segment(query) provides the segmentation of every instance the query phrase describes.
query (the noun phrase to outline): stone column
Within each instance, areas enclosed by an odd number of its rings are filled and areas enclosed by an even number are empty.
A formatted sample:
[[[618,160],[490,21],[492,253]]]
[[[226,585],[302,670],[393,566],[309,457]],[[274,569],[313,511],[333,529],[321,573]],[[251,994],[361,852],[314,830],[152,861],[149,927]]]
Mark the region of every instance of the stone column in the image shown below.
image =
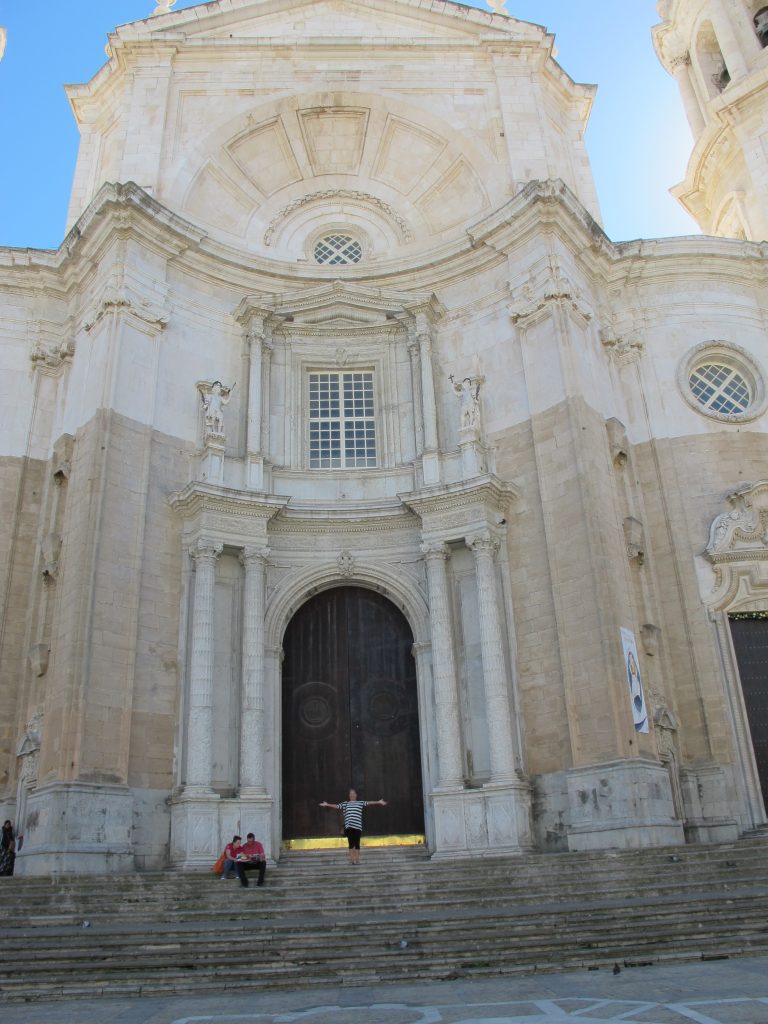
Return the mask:
[[[491,761],[491,783],[505,783],[516,779],[508,678],[504,647],[498,590],[496,580],[495,557],[499,544],[488,530],[467,538],[466,543],[474,553],[475,563],[481,650]]]
[[[266,562],[269,555],[269,548],[247,548],[241,552],[240,559],[245,571],[243,619],[240,766],[240,796],[245,798],[261,796],[266,793],[263,756],[265,728],[264,711],[264,595]]]
[[[691,65],[689,53],[685,53],[674,58],[669,65],[671,73],[678,85],[685,111],[695,139],[696,140],[705,127],[705,119],[691,79]]]
[[[710,12],[715,33],[724,60],[732,81],[742,77],[748,73],[748,67],[743,53],[736,36],[729,11],[725,7],[723,0],[710,0]]]
[[[192,648],[190,681],[189,717],[187,739],[187,776],[185,795],[206,795],[211,793],[212,754],[212,698],[214,667],[214,618],[215,564],[223,549],[223,545],[202,537],[189,551],[196,565],[192,618]]]
[[[251,316],[245,336],[245,342],[249,358],[248,404],[246,426],[247,485],[250,489],[264,490],[264,456],[268,431],[269,413],[268,403],[269,397],[269,371],[271,355],[271,343],[265,314]]]
[[[440,472],[438,446],[437,411],[432,356],[432,339],[428,324],[419,324],[416,333],[419,353],[421,384],[421,399],[423,427],[423,443],[422,464],[425,485],[440,482]]]
[[[429,590],[431,643],[438,756],[439,788],[456,788],[463,784],[462,750],[457,681],[452,624],[448,593],[446,563],[449,553],[445,543],[424,543],[421,549],[425,557]]]

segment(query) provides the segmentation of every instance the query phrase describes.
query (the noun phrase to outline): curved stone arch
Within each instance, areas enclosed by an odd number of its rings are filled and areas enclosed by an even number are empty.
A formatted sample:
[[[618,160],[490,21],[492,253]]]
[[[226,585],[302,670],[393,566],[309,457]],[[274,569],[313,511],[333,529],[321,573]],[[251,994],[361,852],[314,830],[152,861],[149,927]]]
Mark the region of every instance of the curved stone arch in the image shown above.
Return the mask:
[[[751,733],[729,622],[729,614],[739,612],[768,612],[768,480],[760,480],[753,484],[746,485],[726,497],[732,509],[717,515],[710,526],[709,541],[703,556],[714,571],[714,587],[702,596],[715,627],[725,675],[725,694],[734,733],[738,770],[748,818],[752,826],[762,825],[766,819],[766,809],[752,746]]]
[[[344,586],[359,586],[381,593],[400,609],[411,627],[416,645],[429,643],[428,603],[422,588],[415,578],[409,576],[405,579],[379,564],[356,561],[352,574],[343,573],[335,561],[301,570],[285,579],[270,597],[265,614],[265,646],[279,649],[290,620],[296,612],[309,598],[322,591]]]
[[[422,193],[413,189],[406,194],[375,174],[371,165],[365,171],[316,173],[313,168],[300,129],[292,124],[301,112],[322,108],[327,102],[327,94],[288,94],[240,111],[197,141],[185,144],[184,157],[167,168],[170,185],[162,190],[159,200],[195,219],[186,207],[203,174],[211,175],[210,188],[222,190],[238,203],[244,227],[228,232],[251,242],[262,235],[282,209],[301,198],[309,190],[316,193],[311,182],[321,180],[324,189],[349,189],[370,194],[377,200],[376,212],[380,217],[387,206],[418,236],[441,237],[459,230],[454,224],[434,231],[428,221],[434,187],[444,181],[447,188],[462,168],[482,191],[485,212],[507,200],[507,190],[501,184],[504,176],[495,176],[499,184],[491,195],[486,184],[496,179],[483,172],[499,160],[485,142],[462,133],[430,109],[392,97],[363,92],[347,92],[339,95],[338,110],[360,113],[364,107],[378,135],[372,146],[382,147],[389,119],[395,119],[443,143],[433,165],[435,182],[426,174]],[[298,144],[298,151],[287,155],[296,172],[273,189],[261,190],[243,174],[232,157],[231,145],[273,125],[290,150],[288,135],[283,129],[283,119],[290,124],[291,139]],[[468,222],[476,220],[483,210],[471,208],[467,214]],[[365,164],[371,164],[371,156],[366,156]],[[393,223],[399,233],[402,225]]]

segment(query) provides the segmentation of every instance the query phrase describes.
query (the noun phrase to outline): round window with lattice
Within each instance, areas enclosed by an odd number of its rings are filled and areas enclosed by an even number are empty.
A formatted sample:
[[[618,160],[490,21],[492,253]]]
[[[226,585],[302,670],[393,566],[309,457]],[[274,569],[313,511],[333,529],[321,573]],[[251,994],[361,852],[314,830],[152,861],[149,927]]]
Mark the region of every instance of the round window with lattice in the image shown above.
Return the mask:
[[[358,263],[362,259],[363,251],[361,243],[350,235],[341,233],[327,234],[316,241],[314,248],[314,258],[319,265],[333,266],[351,265]]]
[[[763,375],[750,355],[738,346],[722,341],[705,343],[698,346],[687,355],[681,363],[678,382],[684,396],[690,405],[698,411],[714,418],[727,421],[740,421],[753,418],[761,414],[766,409],[766,396]]]

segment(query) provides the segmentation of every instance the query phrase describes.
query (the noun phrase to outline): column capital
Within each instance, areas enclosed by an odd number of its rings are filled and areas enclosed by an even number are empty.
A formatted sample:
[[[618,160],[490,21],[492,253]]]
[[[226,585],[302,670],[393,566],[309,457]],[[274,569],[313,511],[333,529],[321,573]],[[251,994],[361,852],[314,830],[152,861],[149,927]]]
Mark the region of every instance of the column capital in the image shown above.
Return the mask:
[[[271,553],[271,549],[265,546],[263,547],[245,547],[238,553],[239,560],[244,567],[259,563],[266,564]]]
[[[490,531],[486,530],[469,535],[465,539],[465,543],[475,554],[484,553],[490,554],[493,558],[500,547],[500,541]]]
[[[450,555],[448,547],[443,541],[429,541],[421,544],[420,549],[426,560],[435,559],[446,560]]]
[[[198,564],[207,562],[214,563],[222,553],[223,549],[223,543],[214,541],[209,538],[200,538],[189,547],[189,554],[193,561]]]

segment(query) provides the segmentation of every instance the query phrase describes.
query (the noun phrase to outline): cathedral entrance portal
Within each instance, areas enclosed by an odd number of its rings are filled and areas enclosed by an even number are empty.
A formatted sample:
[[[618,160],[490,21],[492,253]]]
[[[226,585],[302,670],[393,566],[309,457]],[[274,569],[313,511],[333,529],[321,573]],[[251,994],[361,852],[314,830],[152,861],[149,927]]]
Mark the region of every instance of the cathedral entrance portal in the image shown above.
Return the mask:
[[[761,784],[764,802],[768,805],[768,622],[763,613],[743,613],[730,616],[730,625],[752,740],[756,764]]]
[[[283,722],[282,811],[284,839],[342,836],[340,815],[318,807],[319,800],[337,801],[345,798],[350,787],[356,788],[361,799],[386,799],[387,807],[371,809],[365,819],[366,835],[422,834],[424,827],[416,673],[412,652],[413,636],[405,617],[394,604],[374,591],[359,587],[341,587],[322,592],[305,603],[292,618],[285,635],[282,698]]]

